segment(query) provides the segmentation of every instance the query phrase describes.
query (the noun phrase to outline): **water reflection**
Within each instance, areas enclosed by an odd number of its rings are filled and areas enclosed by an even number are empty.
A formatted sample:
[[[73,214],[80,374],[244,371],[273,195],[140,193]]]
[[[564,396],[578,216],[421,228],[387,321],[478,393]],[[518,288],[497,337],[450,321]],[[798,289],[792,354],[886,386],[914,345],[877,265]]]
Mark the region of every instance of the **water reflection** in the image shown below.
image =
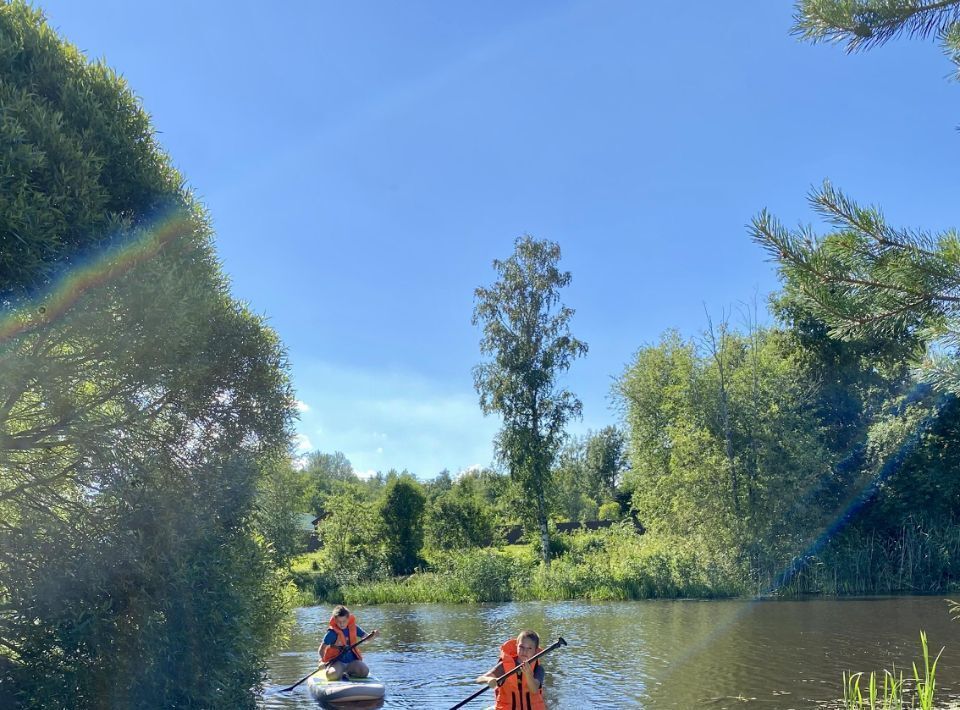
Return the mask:
[[[872,600],[748,601],[661,601],[610,603],[525,603],[482,605],[388,605],[353,609],[364,628],[379,628],[383,634],[364,650],[372,673],[387,684],[387,698],[369,707],[430,709],[450,707],[479,689],[471,680],[496,663],[498,645],[524,627],[539,630],[544,647],[562,635],[570,644],[544,657],[547,699],[551,708],[798,708],[834,707],[841,694],[841,671],[868,671],[894,667],[906,669],[919,657],[919,630],[927,630],[933,652],[946,645],[937,673],[938,698],[954,697],[960,676],[960,625],[951,622],[942,598],[904,597]],[[297,626],[287,649],[271,658],[264,709],[319,707],[303,686],[288,694],[275,692],[316,669],[316,648],[327,624],[329,609],[311,608],[297,611]],[[493,702],[492,691],[465,706],[479,710]]]

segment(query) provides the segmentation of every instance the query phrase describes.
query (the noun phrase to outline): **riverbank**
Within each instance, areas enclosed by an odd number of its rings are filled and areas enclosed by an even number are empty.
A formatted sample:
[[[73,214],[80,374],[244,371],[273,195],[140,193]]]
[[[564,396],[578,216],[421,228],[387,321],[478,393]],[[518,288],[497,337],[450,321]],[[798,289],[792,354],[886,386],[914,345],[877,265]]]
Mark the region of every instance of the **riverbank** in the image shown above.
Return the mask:
[[[935,538],[926,537],[915,542],[905,537],[899,546],[872,549],[854,541],[846,546],[835,546],[816,556],[795,557],[785,561],[768,560],[762,567],[724,550],[691,541],[637,534],[628,525],[605,530],[555,536],[556,555],[549,566],[543,565],[532,546],[524,544],[466,550],[429,552],[417,573],[403,577],[345,574],[346,566],[332,564],[322,551],[299,557],[291,568],[303,605],[323,603],[371,604],[388,603],[459,603],[568,600],[623,601],[659,598],[724,598],[770,596],[789,597],[815,594],[828,596],[915,593],[956,593],[957,585],[952,563],[944,562],[934,569],[930,561],[942,558]]]

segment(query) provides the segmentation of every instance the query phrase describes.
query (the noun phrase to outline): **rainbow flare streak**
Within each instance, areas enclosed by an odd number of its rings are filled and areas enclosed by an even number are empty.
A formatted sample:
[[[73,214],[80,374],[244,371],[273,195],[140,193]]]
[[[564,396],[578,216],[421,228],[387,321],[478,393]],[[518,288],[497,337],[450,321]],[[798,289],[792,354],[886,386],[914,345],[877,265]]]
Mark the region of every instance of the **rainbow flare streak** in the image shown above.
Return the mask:
[[[182,208],[170,209],[147,226],[142,226],[118,239],[88,259],[80,261],[68,269],[43,293],[21,301],[0,319],[0,345],[6,344],[19,335],[50,324],[65,315],[86,291],[104,285],[153,258],[168,244],[179,238],[196,233],[196,223],[192,214]]]

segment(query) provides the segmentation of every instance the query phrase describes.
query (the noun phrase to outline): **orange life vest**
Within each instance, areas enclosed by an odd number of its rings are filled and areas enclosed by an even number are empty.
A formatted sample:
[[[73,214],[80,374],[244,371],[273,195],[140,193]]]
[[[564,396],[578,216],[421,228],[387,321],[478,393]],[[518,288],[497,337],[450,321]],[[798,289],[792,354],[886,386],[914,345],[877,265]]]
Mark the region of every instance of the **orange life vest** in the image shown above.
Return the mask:
[[[528,688],[522,671],[510,676],[504,681],[503,685],[495,689],[496,710],[546,710],[542,687],[534,691]],[[500,662],[503,668],[503,672],[507,673],[519,664],[517,644],[514,638],[502,644],[500,651]],[[539,665],[539,661],[534,661],[533,672]],[[537,648],[535,653],[539,653],[543,649]]]
[[[336,621],[336,617],[330,617],[329,628],[335,631],[337,635],[337,639],[335,645],[328,646],[323,655],[322,660],[323,663],[328,663],[337,657],[343,648],[337,648],[337,646],[345,647],[356,643],[358,639],[357,634],[355,617],[351,614],[348,619],[347,629],[348,635],[346,637]],[[352,652],[359,661],[362,657],[358,648],[353,648]]]

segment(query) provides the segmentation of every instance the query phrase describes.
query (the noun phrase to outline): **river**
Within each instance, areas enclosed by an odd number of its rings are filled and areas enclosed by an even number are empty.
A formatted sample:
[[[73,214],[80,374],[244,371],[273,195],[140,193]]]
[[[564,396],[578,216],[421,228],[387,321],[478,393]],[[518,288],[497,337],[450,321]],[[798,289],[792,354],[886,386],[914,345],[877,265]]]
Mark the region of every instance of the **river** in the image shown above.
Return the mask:
[[[960,699],[960,624],[950,619],[946,602],[940,597],[893,597],[889,598],[764,601],[730,600],[662,600],[631,602],[535,602],[471,605],[386,605],[352,608],[364,630],[380,629],[382,636],[365,644],[365,659],[389,690],[381,708],[448,708],[480,688],[469,681],[495,665],[499,644],[525,627],[539,631],[544,648],[561,636],[569,643],[544,657],[547,699],[551,708],[639,708],[688,710],[692,708],[836,708],[842,695],[841,673],[897,668],[912,676],[911,663],[917,661],[922,669],[919,632],[926,630],[933,655],[946,646],[937,669],[938,708],[948,699]],[[263,701],[264,709],[318,708],[302,685],[290,693],[277,692],[316,668],[316,649],[330,615],[327,606],[297,609],[296,625],[286,649],[271,657]],[[490,690],[465,707],[480,710],[493,701]]]

